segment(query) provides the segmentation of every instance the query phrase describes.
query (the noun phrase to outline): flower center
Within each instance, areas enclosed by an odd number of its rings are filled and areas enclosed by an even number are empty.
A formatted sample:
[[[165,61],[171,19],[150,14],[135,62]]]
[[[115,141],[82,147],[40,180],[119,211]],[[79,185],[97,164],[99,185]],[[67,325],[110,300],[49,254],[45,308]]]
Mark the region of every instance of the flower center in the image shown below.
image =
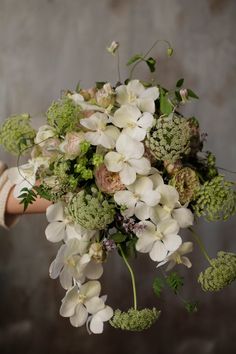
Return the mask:
[[[83,294],[78,294],[78,302],[82,304],[85,302],[86,298],[87,297]]]
[[[156,229],[155,233],[155,237],[159,240],[161,240],[165,237],[164,236],[160,231],[161,230]]]
[[[73,267],[73,269],[76,265],[76,262],[74,258],[72,257],[68,258],[67,257],[66,263],[69,267]]]
[[[129,121],[127,124],[127,128],[135,128],[136,127],[136,123],[132,121]]]
[[[134,102],[136,99],[137,98],[135,94],[131,92],[128,93],[128,98],[129,102]]]
[[[164,204],[163,209],[169,213],[170,214],[172,210],[173,209],[169,207],[165,205]]]

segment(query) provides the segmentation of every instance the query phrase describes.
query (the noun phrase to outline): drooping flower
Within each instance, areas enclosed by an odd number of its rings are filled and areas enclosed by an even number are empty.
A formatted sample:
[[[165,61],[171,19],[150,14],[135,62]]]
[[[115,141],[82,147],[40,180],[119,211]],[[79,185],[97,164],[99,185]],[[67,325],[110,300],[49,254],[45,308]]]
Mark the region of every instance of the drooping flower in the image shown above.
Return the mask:
[[[79,240],[83,239],[83,249],[86,249],[91,238],[95,236],[97,232],[96,230],[87,230],[77,223],[77,224],[73,223],[72,221],[65,212],[65,204],[62,202],[58,202],[51,205],[47,208],[46,214],[49,224],[46,229],[45,232],[47,239],[52,242],[59,242],[63,240],[66,241],[75,238]]]
[[[144,145],[140,142],[123,133],[119,137],[116,142],[116,151],[111,151],[106,154],[104,158],[104,162],[108,170],[114,172],[119,172],[120,178],[122,183],[126,185],[130,185],[134,182],[136,178],[136,174],[144,175],[148,174],[151,168],[150,161],[143,157],[144,151]]]
[[[129,104],[121,106],[122,107],[115,111],[112,121],[114,125],[120,128],[123,128],[123,133],[124,133],[139,141],[143,141],[146,136],[148,129],[152,126],[154,119],[151,113],[146,112],[142,114],[136,106]]]
[[[101,145],[108,149],[116,147],[115,146],[115,144],[120,132],[118,128],[113,126],[114,125],[108,125],[109,121],[109,117],[105,114],[103,113],[97,112],[88,118],[82,119],[80,120],[80,124],[85,127],[91,131],[85,133],[85,139],[91,143],[93,145]]]
[[[182,242],[181,237],[177,234],[179,230],[178,223],[172,219],[167,219],[169,220],[162,221],[157,225],[156,225],[149,221],[140,221],[141,225],[146,226],[142,229],[136,233],[138,240],[136,246],[137,251],[144,253],[149,253],[150,257],[153,261],[161,262],[165,259],[169,252],[173,252],[178,249]]]
[[[121,206],[125,206],[127,208],[121,213],[128,217],[135,215],[139,220],[147,220],[150,216],[151,208],[159,203],[161,196],[158,189],[154,189],[152,180],[148,177],[141,177],[136,179],[136,181],[131,185],[127,186],[127,190],[115,192],[114,198],[117,204]]]
[[[60,283],[64,289],[69,289],[73,284],[73,280],[84,282],[85,278],[92,279],[96,279],[100,278],[103,272],[103,268],[102,265],[95,262],[88,253],[82,254],[81,256],[81,248],[83,248],[83,239],[80,240],[76,239],[70,239],[67,243],[62,245],[59,250],[55,259],[50,266],[49,273],[51,278],[56,279],[59,275]]]
[[[103,263],[105,261],[106,257],[106,252],[103,244],[99,242],[95,242],[90,245],[88,253],[96,263]]]
[[[48,167],[49,162],[47,157],[38,157],[30,160],[25,164],[18,167],[14,167],[9,169],[8,172],[8,176],[12,184],[15,184],[14,192],[13,193],[15,198],[18,198],[21,193],[22,188],[32,189],[34,186],[36,182],[36,174],[40,166]]]
[[[137,107],[143,112],[155,113],[155,101],[159,96],[159,91],[158,87],[145,88],[141,83],[139,80],[132,80],[126,85],[121,85],[116,88],[117,97],[116,98],[117,102],[121,105],[128,104],[132,104],[137,105]]]
[[[135,310],[133,307],[126,312],[122,312],[121,310],[117,309],[114,314],[113,318],[110,320],[110,324],[115,328],[118,328],[123,330],[134,331],[142,331],[149,328],[155,323],[158,318],[160,314],[160,310],[159,312],[156,308],[151,309],[147,308],[139,310]]]
[[[106,193],[113,194],[118,191],[120,190],[124,190],[125,188],[124,184],[122,184],[120,178],[119,173],[115,172],[108,171],[108,170],[104,164],[101,164],[95,171],[95,177],[96,185],[98,186],[99,190]]]
[[[110,83],[105,83],[101,89],[97,90],[95,97],[97,102],[99,106],[106,108],[110,107],[108,106],[113,106],[115,102],[115,93]]]
[[[183,242],[185,243],[181,244],[179,248],[175,251],[166,257],[163,261],[159,263],[157,267],[159,267],[167,263],[168,262],[169,263],[166,269],[168,271],[172,269],[176,264],[182,264],[186,266],[188,268],[190,268],[192,265],[188,257],[184,256],[184,255],[189,253],[192,252],[193,248],[193,243],[191,242]]]
[[[174,186],[178,192],[179,196],[179,200],[182,205],[187,204],[191,201],[195,199],[196,194],[200,186],[199,178],[194,170],[188,167],[184,167],[175,173],[173,177],[170,181],[170,185]]]
[[[107,51],[113,55],[115,55],[116,52],[119,47],[119,43],[116,41],[112,41],[112,42],[108,48],[107,46]]]

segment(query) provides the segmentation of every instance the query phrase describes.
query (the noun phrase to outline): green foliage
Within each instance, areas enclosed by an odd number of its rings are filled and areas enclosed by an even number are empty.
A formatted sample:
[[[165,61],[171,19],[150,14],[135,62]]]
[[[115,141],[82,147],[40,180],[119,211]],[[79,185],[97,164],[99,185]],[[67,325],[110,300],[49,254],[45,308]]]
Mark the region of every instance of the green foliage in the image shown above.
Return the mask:
[[[156,60],[154,58],[150,57],[146,60],[145,59],[147,66],[148,64],[148,66],[150,70],[150,72],[155,72]]]
[[[37,193],[35,193],[34,189],[29,189],[25,187],[26,188],[22,188],[21,193],[18,198],[21,200],[20,203],[21,204],[23,204],[24,210],[25,212],[26,210],[30,204],[32,204],[36,201],[37,197]]]
[[[199,307],[198,301],[184,301],[185,307],[185,308],[187,311],[187,312],[191,314],[192,313],[196,313],[198,311],[198,307]]]
[[[196,93],[191,90],[192,89],[188,89],[187,88],[188,96],[192,98],[199,99],[199,98]]]
[[[164,280],[162,278],[158,277],[156,277],[153,282],[153,290],[155,294],[155,295],[159,297],[161,295],[162,291],[165,286]]]
[[[179,88],[183,85],[184,81],[184,78],[182,78],[178,80],[176,84],[176,87]]]
[[[166,277],[166,282],[170,288],[176,295],[180,291],[184,284],[183,280],[184,278],[177,273],[176,272],[172,272],[171,274]]]
[[[168,97],[168,93],[164,92],[164,91],[162,88],[160,91],[160,110],[162,114],[164,114],[168,116],[173,110],[173,106],[170,101]]]
[[[138,61],[143,59],[143,55],[141,54],[135,54],[135,55],[131,57],[128,61],[126,65],[129,66],[133,64]]]
[[[169,47],[167,50],[167,54],[170,58],[172,56],[174,52],[173,48]]]
[[[119,232],[113,233],[115,234],[110,235],[110,238],[116,243],[120,243],[124,242],[127,238],[127,235],[125,235],[122,233],[118,231]]]

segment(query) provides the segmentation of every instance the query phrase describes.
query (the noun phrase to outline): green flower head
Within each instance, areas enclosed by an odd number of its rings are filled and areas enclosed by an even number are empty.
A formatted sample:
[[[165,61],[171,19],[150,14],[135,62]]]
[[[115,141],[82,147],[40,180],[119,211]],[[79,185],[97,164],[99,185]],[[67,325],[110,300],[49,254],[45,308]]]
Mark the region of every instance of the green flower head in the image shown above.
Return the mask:
[[[4,122],[0,129],[0,144],[3,145],[4,149],[10,153],[17,155],[27,152],[27,148],[32,147],[36,133],[34,129],[30,126],[30,116],[27,114],[23,114],[10,117]]]
[[[81,191],[71,199],[67,207],[67,211],[71,218],[74,222],[79,224],[87,229],[94,230],[102,230],[106,228],[109,224],[113,222],[115,214],[115,209],[114,205],[110,203],[100,195],[86,193],[85,190]]]
[[[150,150],[157,160],[167,161],[173,162],[185,155],[190,154],[190,143],[191,133],[188,121],[184,118],[172,114],[167,117],[161,117],[157,119],[155,124],[150,131],[147,136],[146,145]]]
[[[199,276],[198,281],[201,285],[202,289],[205,291],[218,291],[231,284],[236,278],[236,254],[221,251],[217,253],[217,258],[211,260],[211,266],[207,268],[204,272],[201,272]]]
[[[197,216],[204,216],[208,221],[227,220],[230,216],[234,214],[236,209],[236,191],[232,188],[233,184],[225,180],[223,176],[217,176],[211,180],[204,183],[198,191],[196,195],[196,203],[193,207],[195,212]]]
[[[49,125],[56,129],[59,135],[69,132],[78,130],[79,123],[80,117],[80,108],[69,96],[65,96],[60,100],[56,101],[52,103],[47,112],[47,121]]]
[[[151,309],[147,308],[140,310],[135,310],[133,307],[126,312],[122,312],[121,310],[117,309],[114,314],[113,318],[110,320],[110,324],[115,328],[118,328],[123,330],[134,331],[142,331],[149,328],[155,323],[158,318],[160,314],[160,310],[159,312],[156,308]]]

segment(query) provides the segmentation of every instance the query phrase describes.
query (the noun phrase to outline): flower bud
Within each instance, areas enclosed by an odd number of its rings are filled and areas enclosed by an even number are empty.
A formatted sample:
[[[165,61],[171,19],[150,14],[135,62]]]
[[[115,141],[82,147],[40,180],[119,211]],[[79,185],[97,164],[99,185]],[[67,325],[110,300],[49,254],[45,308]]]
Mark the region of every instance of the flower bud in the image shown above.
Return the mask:
[[[106,257],[106,253],[104,249],[102,244],[97,242],[96,243],[92,243],[89,249],[89,255],[94,259],[96,263],[101,263],[105,261]]]
[[[108,47],[107,46],[107,51],[113,55],[114,55],[117,50],[119,46],[119,43],[115,41],[112,41],[111,45]]]

